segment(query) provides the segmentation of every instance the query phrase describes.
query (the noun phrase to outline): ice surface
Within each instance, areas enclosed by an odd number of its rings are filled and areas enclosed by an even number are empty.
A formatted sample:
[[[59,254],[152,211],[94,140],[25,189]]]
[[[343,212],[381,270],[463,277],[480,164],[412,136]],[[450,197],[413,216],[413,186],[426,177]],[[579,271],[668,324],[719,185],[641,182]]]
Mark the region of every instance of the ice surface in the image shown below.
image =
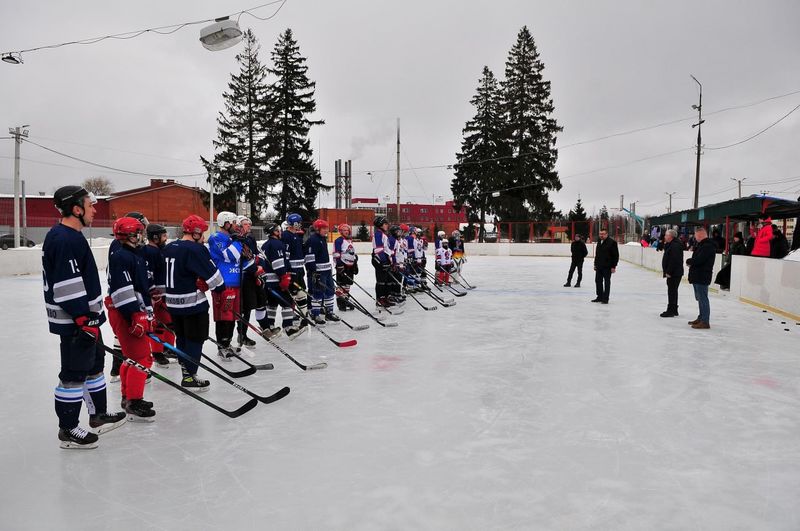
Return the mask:
[[[292,394],[278,403],[262,406],[233,421],[156,381],[147,387],[147,398],[157,403],[155,424],[129,424],[102,437],[99,449],[89,451],[59,450],[52,394],[58,368],[58,342],[47,332],[39,276],[0,278],[4,340],[0,394],[0,529],[164,530],[319,529],[367,530],[380,529],[607,529],[611,530],[688,529],[800,529],[800,372],[797,343],[800,326],[728,298],[712,297],[712,330],[692,331],[685,323],[697,314],[689,285],[681,286],[680,319],[659,319],[667,303],[661,276],[624,263],[613,278],[611,305],[589,304],[594,295],[589,262],[583,288],[563,288],[569,259],[470,257],[464,273],[477,288],[452,307],[425,313],[410,300],[397,328],[353,332],[341,325],[326,328],[333,336],[360,340],[356,349],[338,349],[314,331],[295,341],[280,340],[287,350],[305,363],[328,361],[326,370],[303,373],[267,344],[259,344],[254,361],[275,363],[276,369],[237,381],[263,395],[289,384]],[[247,398],[215,378],[206,397],[233,408]],[[369,286],[371,269],[365,266],[357,281]],[[118,405],[118,384],[109,384],[112,404]],[[366,323],[364,316],[346,314],[353,323]],[[177,379],[175,367],[162,371]]]

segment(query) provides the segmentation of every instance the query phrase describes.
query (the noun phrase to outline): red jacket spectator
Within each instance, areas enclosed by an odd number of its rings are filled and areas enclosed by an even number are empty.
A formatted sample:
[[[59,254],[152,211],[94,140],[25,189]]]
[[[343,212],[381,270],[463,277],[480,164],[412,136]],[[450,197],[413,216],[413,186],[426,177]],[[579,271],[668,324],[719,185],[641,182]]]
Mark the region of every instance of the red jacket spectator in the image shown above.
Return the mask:
[[[753,256],[770,257],[770,243],[773,237],[772,224],[771,218],[768,218],[762,221],[762,226],[759,230],[756,237],[754,246],[751,255]]]

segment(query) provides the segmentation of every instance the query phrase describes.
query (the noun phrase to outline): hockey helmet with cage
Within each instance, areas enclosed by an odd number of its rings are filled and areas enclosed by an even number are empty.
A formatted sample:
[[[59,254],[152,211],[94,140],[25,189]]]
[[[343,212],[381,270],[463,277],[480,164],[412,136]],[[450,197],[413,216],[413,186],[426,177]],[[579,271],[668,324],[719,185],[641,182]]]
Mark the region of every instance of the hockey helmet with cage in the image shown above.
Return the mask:
[[[322,219],[316,219],[318,220],[314,221],[312,226],[315,231],[319,232],[322,228],[328,229],[329,225],[327,221]]]
[[[217,220],[217,225],[221,228],[225,228],[226,223],[235,224],[237,219],[236,214],[228,211],[223,211],[218,213]]]
[[[247,224],[252,225],[252,220],[248,217],[243,215],[239,215],[236,219],[236,224],[240,226],[244,224]]]
[[[374,218],[373,225],[378,228],[382,228],[385,225],[389,223],[388,219],[384,216],[378,216]]]
[[[458,239],[461,237],[461,234],[459,230],[455,230],[451,233],[451,237]]]
[[[290,213],[287,217],[286,221],[289,227],[293,228],[298,229],[302,228],[302,215],[295,213]]]
[[[443,239],[440,241],[440,245],[444,248],[448,248],[449,246],[449,242],[447,239]]]
[[[446,234],[445,231],[441,230],[439,231],[438,231],[437,235],[440,239],[444,239],[446,238]]]
[[[400,224],[400,229],[403,233],[407,233],[409,230],[409,225],[404,223]]]
[[[271,223],[266,226],[265,231],[267,237],[273,236],[280,239],[281,232],[281,228],[280,224],[275,223]]]
[[[202,234],[208,230],[208,223],[204,219],[199,216],[195,215],[191,215],[183,220],[182,225],[182,229],[184,234]]]
[[[135,237],[139,241],[141,240],[141,236],[145,229],[144,225],[136,218],[124,216],[115,221],[112,228],[115,239],[123,241],[129,241],[130,238]]]
[[[149,224],[149,220],[145,215],[138,211],[130,211],[122,217],[130,217],[136,219],[141,222],[144,227],[147,227]]]
[[[345,223],[343,223],[338,226],[338,233],[343,234],[347,233],[349,236],[352,232],[352,228],[349,224]]]

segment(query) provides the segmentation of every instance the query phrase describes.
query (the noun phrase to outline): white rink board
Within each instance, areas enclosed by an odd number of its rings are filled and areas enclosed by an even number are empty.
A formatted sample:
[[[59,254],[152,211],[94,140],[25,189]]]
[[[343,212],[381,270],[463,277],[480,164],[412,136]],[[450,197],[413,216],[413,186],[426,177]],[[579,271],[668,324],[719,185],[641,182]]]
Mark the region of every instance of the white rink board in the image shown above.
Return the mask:
[[[542,529],[750,529],[795,530],[800,528],[800,366],[797,348],[800,326],[784,326],[752,306],[712,296],[712,330],[694,332],[685,324],[696,312],[689,285],[681,286],[680,319],[658,318],[666,303],[665,285],[658,274],[623,263],[613,278],[611,305],[590,304],[593,294],[590,261],[583,289],[563,288],[569,258],[470,257],[464,273],[478,287],[454,306],[425,313],[410,300],[397,328],[351,332],[342,325],[327,327],[332,336],[359,339],[359,347],[339,351],[317,333],[281,343],[302,362],[328,361],[328,369],[304,373],[267,345],[259,345],[254,362],[274,362],[276,370],[237,380],[255,392],[268,394],[287,384],[292,394],[276,404],[262,406],[233,421],[155,381],[145,396],[156,403],[156,423],[129,425],[103,436],[97,451],[59,450],[52,394],[58,368],[58,341],[46,331],[39,275],[1,278],[4,386],[0,387],[0,469],[4,488],[0,500],[0,530],[76,528],[84,530],[415,529],[431,530]],[[232,409],[245,401],[243,394],[213,378],[212,389],[203,396]],[[370,268],[364,267],[358,281],[370,285]],[[118,384],[109,384],[112,405],[117,405]],[[348,313],[353,324],[368,321]],[[177,368],[163,370],[177,379]]]

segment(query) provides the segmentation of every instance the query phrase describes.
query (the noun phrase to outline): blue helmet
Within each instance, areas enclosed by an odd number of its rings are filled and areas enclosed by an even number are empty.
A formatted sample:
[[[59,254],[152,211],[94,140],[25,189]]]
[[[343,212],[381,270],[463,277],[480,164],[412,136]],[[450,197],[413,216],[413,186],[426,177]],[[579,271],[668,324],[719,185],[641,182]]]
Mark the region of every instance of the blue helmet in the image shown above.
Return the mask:
[[[287,224],[295,228],[302,228],[302,216],[296,213],[292,213],[287,216]]]

